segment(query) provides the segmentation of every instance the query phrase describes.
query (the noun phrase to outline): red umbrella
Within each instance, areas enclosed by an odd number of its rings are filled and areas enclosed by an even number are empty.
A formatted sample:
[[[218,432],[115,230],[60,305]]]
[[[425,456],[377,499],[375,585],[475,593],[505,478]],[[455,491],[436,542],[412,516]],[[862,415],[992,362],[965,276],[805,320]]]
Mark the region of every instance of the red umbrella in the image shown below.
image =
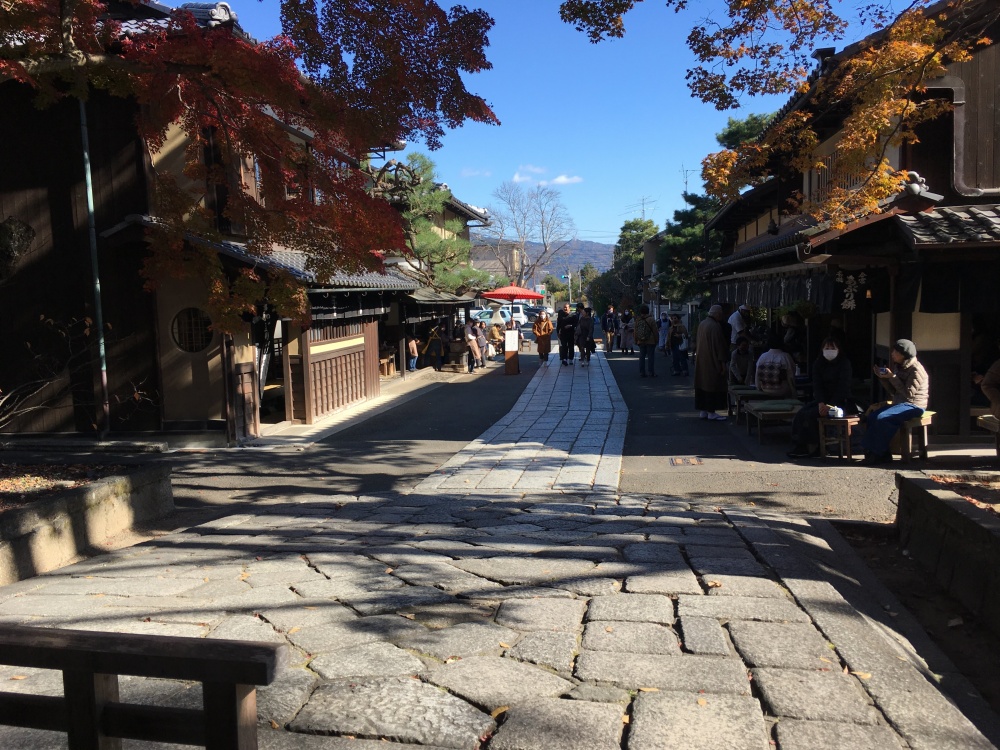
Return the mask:
[[[506,286],[490,291],[481,293],[481,297],[506,300],[512,302],[518,299],[526,299],[533,300],[544,299],[544,295],[535,292],[527,288],[516,286]]]

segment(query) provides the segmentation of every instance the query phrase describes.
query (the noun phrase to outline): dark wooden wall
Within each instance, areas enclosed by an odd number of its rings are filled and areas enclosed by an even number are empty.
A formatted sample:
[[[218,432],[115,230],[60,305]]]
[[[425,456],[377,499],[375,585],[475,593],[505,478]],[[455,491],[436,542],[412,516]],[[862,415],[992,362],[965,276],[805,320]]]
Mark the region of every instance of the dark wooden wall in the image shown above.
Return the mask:
[[[18,260],[14,273],[0,288],[0,387],[10,387],[33,374],[40,349],[56,358],[64,356],[65,340],[43,323],[47,319],[62,324],[94,316],[79,106],[71,97],[43,109],[36,108],[30,88],[10,81],[0,87],[0,222],[11,216],[30,225],[37,235],[26,254]],[[98,234],[130,214],[148,212],[143,153],[135,128],[135,105],[96,91],[86,104]],[[111,359],[124,366],[110,374],[115,388],[124,396],[137,384],[155,397],[156,390],[151,301],[142,291],[138,273],[142,244],[128,250],[104,251],[101,255],[102,292]],[[78,364],[67,377],[72,388],[50,409],[11,427],[18,430],[92,431],[96,422],[96,372],[86,348],[94,339],[94,332],[76,341]],[[137,410],[133,406],[117,410],[111,428],[139,429],[158,420],[155,407]]]

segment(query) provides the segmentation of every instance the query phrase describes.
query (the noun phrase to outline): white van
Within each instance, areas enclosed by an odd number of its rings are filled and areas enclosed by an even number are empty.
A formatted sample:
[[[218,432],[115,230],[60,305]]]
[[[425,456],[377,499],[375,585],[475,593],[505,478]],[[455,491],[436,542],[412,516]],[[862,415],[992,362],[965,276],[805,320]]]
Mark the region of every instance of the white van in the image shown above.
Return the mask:
[[[509,313],[511,318],[521,326],[526,326],[529,322],[524,310],[524,306],[521,304],[513,304],[509,305],[504,305],[502,309],[507,310]]]

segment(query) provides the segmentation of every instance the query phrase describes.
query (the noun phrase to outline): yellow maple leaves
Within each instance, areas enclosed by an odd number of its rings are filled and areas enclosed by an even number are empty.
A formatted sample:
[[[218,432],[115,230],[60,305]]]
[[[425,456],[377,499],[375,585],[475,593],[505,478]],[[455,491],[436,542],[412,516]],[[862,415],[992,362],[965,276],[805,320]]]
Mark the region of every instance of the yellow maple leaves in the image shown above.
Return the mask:
[[[749,93],[797,92],[801,95],[757,140],[706,156],[701,167],[708,194],[731,202],[744,189],[790,169],[813,177],[816,188],[791,208],[841,227],[851,220],[879,211],[883,202],[901,190],[907,178],[894,157],[896,150],[919,141],[918,127],[952,109],[949,100],[926,95],[933,81],[948,72],[947,65],[968,60],[977,47],[991,42],[980,33],[984,20],[998,15],[996,10],[969,13],[951,6],[941,15],[929,15],[918,5],[894,17],[877,2],[870,11],[871,17],[884,24],[882,30],[839,54],[824,59],[822,74],[813,81],[794,66],[803,26],[787,14],[792,4],[807,17],[807,26],[837,28],[833,10],[815,2],[801,2],[734,0],[728,4],[738,19],[726,30],[730,35],[749,32],[753,24],[739,25],[739,17],[753,13],[770,14],[790,36],[789,46],[772,48],[790,59],[777,64],[765,62],[770,84],[761,79],[741,89]],[[756,59],[762,48],[750,49],[740,45],[715,50],[716,60]],[[718,45],[721,39],[718,30],[713,38]]]

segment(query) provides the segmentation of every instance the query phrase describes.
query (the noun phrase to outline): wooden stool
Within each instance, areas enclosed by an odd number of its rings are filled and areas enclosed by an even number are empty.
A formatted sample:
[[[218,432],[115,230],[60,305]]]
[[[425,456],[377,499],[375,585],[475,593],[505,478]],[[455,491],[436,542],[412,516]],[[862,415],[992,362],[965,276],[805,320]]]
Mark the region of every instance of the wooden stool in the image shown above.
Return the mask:
[[[901,425],[897,434],[899,439],[901,459],[905,464],[911,461],[913,433],[916,433],[918,454],[922,460],[926,460],[928,456],[927,448],[928,436],[927,428],[932,424],[935,411],[925,410],[921,416],[908,420]]]
[[[851,428],[860,423],[860,419],[857,415],[840,418],[820,417],[818,421],[819,443],[820,456],[825,458],[827,454],[827,441],[833,441],[837,443],[839,455],[849,460],[853,458],[851,444]],[[832,428],[833,435],[829,434],[828,428]]]

